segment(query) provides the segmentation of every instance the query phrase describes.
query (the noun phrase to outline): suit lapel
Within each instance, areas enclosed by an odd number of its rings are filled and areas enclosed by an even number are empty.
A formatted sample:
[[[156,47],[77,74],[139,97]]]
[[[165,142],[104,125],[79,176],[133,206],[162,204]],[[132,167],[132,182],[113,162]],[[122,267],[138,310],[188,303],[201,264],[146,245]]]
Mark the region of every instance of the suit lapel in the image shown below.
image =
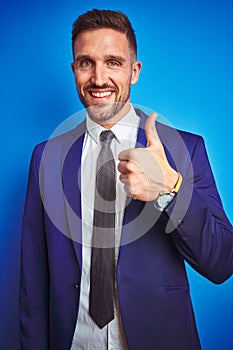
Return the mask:
[[[62,177],[67,221],[69,228],[72,241],[75,253],[79,263],[80,269],[82,268],[82,228],[81,205],[81,193],[80,189],[81,183],[81,164],[82,148],[84,139],[85,131],[85,122],[84,122],[75,129],[66,137],[64,145],[63,156],[63,166]]]
[[[136,221],[145,206],[145,202],[140,201],[136,200],[132,200],[132,198],[128,197],[127,198],[125,211],[123,221],[121,239],[121,246],[122,246],[136,239],[134,229]],[[135,109],[136,112],[140,118],[139,130],[138,131],[136,143],[136,148],[142,147],[146,147],[147,142],[145,132],[145,127],[146,115],[139,110],[140,109]]]

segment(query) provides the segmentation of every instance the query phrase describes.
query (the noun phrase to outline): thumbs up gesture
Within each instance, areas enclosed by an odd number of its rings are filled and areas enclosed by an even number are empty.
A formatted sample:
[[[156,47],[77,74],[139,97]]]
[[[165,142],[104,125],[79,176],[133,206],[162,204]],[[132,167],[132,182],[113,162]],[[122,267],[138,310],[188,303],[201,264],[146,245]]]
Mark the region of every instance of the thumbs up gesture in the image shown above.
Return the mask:
[[[124,184],[124,188],[127,194],[134,199],[145,201],[151,201],[156,199],[160,192],[169,192],[174,186],[178,179],[178,174],[169,164],[166,157],[163,146],[158,136],[155,125],[155,121],[158,114],[152,113],[148,118],[145,125],[145,130],[147,142],[146,148],[137,148],[121,151],[118,157],[119,161],[118,169],[120,173],[120,181]]]

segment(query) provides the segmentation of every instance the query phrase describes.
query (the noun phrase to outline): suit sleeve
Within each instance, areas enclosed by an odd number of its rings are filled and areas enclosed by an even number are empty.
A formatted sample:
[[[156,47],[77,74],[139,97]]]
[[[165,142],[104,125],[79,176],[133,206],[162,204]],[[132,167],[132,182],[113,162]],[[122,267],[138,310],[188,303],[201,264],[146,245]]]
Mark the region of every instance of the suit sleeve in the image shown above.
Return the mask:
[[[44,225],[44,213],[41,199],[39,181],[39,170],[41,147],[37,146],[33,153],[30,166],[27,191],[22,228],[21,253],[21,264],[20,283],[19,306],[20,332],[21,349],[24,350],[44,350],[48,349],[48,310],[49,288],[49,273],[46,246],[46,239]]]
[[[166,212],[176,229],[172,231],[173,240],[177,248],[186,261],[196,270],[214,283],[222,283],[233,274],[233,229],[224,211],[221,200],[218,193],[208,158],[203,139],[199,136],[191,154],[189,168],[183,171],[183,184],[174,201],[167,207]]]

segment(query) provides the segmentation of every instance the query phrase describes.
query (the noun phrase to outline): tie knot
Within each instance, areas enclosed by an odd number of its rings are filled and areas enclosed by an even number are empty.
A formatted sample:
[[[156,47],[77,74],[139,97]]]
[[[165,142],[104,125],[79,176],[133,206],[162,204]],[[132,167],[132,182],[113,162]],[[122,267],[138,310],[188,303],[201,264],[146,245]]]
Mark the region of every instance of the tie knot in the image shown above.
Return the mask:
[[[109,142],[110,143],[115,136],[113,132],[110,130],[104,130],[106,131],[102,131],[100,135],[100,139],[101,143],[105,142]]]

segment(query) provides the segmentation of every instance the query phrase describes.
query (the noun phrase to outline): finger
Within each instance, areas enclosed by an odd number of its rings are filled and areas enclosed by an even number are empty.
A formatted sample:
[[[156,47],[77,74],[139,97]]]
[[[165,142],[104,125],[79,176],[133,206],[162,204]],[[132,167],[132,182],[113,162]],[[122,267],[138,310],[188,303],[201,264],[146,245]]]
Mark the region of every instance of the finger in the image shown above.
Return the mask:
[[[119,177],[120,181],[124,184],[128,184],[128,176],[125,174],[121,174]]]
[[[126,174],[127,172],[127,166],[128,162],[126,161],[120,161],[117,168],[118,168],[118,171],[123,174]]]
[[[138,170],[138,166],[136,162],[126,161],[120,161],[118,165],[118,171],[121,173],[128,174],[134,172]]]
[[[124,190],[128,196],[133,197],[134,195],[132,187],[127,183],[125,183],[124,186]]]
[[[155,126],[155,122],[158,116],[158,114],[156,113],[152,113],[147,119],[145,125],[145,130],[147,141],[147,147],[148,147],[154,144],[158,138],[158,136],[157,131]]]
[[[128,149],[121,151],[118,156],[118,159],[121,161],[126,161],[130,160],[131,156],[131,153],[133,149]]]

